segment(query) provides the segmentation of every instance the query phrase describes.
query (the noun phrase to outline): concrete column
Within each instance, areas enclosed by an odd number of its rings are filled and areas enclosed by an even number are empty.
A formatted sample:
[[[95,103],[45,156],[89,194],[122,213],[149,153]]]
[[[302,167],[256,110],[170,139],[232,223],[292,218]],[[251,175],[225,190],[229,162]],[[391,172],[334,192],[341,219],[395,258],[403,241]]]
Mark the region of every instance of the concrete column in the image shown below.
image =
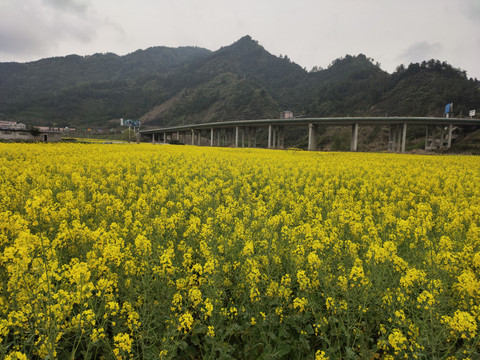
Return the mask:
[[[163,137],[164,143],[165,145],[167,142],[167,133],[163,133]]]
[[[155,144],[155,134],[152,134],[152,144]]]
[[[404,123],[402,129],[401,149],[401,152],[404,153],[405,153],[406,145],[406,139],[407,127],[407,123]]]
[[[241,130],[241,144],[242,144],[241,146],[242,148],[245,147],[245,127],[242,127]]]
[[[235,129],[235,147],[238,147],[239,143],[239,126],[236,126]]]
[[[352,131],[351,142],[351,146],[350,150],[353,151],[357,151],[358,145],[358,133],[359,125],[360,124],[356,123],[352,125]]]
[[[253,147],[256,148],[257,146],[257,144],[256,139],[257,141],[256,135],[257,129],[255,126],[253,129]]]
[[[448,129],[447,147],[449,149],[450,149],[452,140],[453,127],[452,124],[449,124]]]
[[[195,145],[195,132],[192,128],[191,131],[191,145]]]
[[[210,133],[210,146],[213,146],[214,144],[214,130],[215,129],[211,128]]]
[[[436,141],[435,137],[436,127],[432,126],[431,131],[432,132],[431,139],[431,149],[429,150],[434,150],[436,145]]]
[[[391,125],[388,127],[389,131],[387,145],[387,151],[391,151],[391,147],[392,135],[392,127]]]
[[[272,146],[272,125],[270,124],[268,128],[268,146],[267,146],[269,150]]]
[[[272,140],[272,148],[276,148],[277,146],[277,126],[273,126],[272,129],[273,129]]]
[[[394,125],[393,143],[393,152],[398,152],[399,150],[399,132],[398,125]]]
[[[313,123],[309,123],[308,140],[308,149],[309,151],[313,151],[316,150],[316,131],[315,127]]]
[[[201,146],[201,130],[199,130],[198,133],[198,146]]]

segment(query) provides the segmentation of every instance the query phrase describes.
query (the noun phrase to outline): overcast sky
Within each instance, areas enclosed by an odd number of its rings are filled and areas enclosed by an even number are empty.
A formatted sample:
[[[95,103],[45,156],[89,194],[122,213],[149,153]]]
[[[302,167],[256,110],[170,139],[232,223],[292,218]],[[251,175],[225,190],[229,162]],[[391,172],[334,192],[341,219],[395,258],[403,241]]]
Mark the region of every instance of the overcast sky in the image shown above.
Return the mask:
[[[121,55],[153,46],[198,46],[213,50],[229,45],[248,34],[273,55],[286,55],[293,61],[309,70],[315,65],[326,68],[335,58],[362,53],[380,63],[382,68],[391,73],[399,65],[435,58],[467,71],[467,76],[480,78],[480,0],[242,0],[38,0],[0,0],[0,62],[16,61],[23,62],[49,57],[72,54],[87,55],[99,52],[111,52]]]

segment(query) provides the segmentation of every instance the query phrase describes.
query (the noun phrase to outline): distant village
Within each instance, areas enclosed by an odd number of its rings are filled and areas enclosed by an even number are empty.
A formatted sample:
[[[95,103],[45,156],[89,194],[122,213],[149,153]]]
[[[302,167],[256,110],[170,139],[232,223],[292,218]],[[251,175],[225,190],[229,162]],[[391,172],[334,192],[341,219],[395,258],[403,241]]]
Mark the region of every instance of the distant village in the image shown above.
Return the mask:
[[[65,127],[28,126],[26,124],[20,123],[14,121],[0,120],[0,141],[9,142],[56,142],[61,141],[63,137],[67,136],[82,135],[99,135],[117,133],[117,129],[94,129],[88,128],[80,129]]]
[[[37,126],[31,128],[27,128],[27,125],[13,121],[8,121],[0,120],[0,140],[4,141],[23,142],[35,141],[50,142],[57,142],[62,140],[62,136],[71,130],[67,128],[57,128]]]

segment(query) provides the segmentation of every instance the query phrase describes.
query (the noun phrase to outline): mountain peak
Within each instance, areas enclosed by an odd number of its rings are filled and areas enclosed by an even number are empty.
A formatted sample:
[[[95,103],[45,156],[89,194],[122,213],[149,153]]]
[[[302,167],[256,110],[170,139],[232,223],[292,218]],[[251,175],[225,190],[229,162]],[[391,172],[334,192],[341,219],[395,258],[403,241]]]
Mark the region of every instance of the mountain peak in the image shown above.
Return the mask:
[[[241,51],[243,53],[248,52],[254,50],[262,50],[267,51],[260,45],[259,45],[258,41],[252,39],[251,35],[246,35],[241,38],[232,44],[226,47],[224,47],[220,50],[229,49],[237,51]]]

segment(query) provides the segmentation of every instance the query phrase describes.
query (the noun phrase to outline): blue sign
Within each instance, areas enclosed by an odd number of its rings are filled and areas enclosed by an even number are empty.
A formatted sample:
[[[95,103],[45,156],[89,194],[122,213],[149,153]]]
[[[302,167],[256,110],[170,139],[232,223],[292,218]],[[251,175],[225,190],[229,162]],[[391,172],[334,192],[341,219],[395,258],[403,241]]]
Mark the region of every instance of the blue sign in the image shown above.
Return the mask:
[[[123,124],[124,126],[128,126],[139,127],[140,125],[140,121],[139,121],[128,119],[129,120],[125,120]]]
[[[448,103],[445,107],[445,114],[447,114],[453,111],[453,103]]]

